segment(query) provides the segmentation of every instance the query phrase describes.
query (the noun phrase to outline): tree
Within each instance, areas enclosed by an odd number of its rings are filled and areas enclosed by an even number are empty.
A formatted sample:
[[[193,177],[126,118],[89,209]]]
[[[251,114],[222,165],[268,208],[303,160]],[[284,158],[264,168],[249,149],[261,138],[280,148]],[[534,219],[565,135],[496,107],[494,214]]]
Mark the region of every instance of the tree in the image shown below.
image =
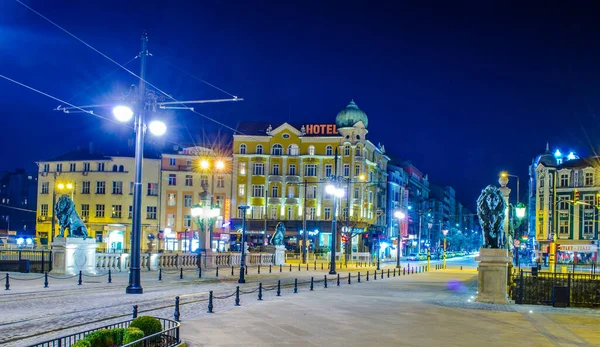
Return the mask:
[[[373,224],[372,220],[358,216],[348,216],[348,219],[342,215],[337,217],[336,231],[338,235],[340,235],[342,240],[345,239],[345,250],[346,260],[347,260],[351,250],[352,242],[353,237],[357,235],[361,235],[368,232],[369,226]]]

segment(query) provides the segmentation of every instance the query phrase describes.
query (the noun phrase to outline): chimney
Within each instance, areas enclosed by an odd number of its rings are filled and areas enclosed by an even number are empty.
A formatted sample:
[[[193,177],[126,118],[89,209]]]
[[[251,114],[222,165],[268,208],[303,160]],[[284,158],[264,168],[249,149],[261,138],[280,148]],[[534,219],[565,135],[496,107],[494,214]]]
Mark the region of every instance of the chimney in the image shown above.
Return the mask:
[[[89,142],[89,152],[90,154],[94,154],[95,149],[94,144],[93,142]]]

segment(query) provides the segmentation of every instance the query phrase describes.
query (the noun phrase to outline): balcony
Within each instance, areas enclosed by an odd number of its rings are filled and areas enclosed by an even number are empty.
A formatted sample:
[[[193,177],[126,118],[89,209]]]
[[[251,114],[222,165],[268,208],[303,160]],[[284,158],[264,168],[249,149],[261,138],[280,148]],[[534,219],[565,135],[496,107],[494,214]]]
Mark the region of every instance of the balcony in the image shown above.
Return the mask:
[[[288,204],[298,204],[298,199],[296,198],[286,198],[286,199],[285,203]]]
[[[278,197],[271,197],[268,199],[268,203],[271,204],[281,204],[282,199]]]
[[[354,157],[354,161],[359,162],[363,162],[365,161],[365,157],[361,155],[358,155]]]
[[[184,165],[179,165],[178,167],[177,165],[177,170],[180,171],[191,171],[193,169],[192,166]]]
[[[300,183],[300,177],[296,175],[287,175],[285,179],[286,181],[286,183]]]
[[[271,182],[283,182],[283,176],[279,175],[269,175],[268,180]]]

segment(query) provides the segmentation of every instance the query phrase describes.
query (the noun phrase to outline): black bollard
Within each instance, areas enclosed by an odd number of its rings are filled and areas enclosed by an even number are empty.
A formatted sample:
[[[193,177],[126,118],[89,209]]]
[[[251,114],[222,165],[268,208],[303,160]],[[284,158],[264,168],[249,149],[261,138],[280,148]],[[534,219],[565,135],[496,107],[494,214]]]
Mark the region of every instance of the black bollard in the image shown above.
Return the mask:
[[[282,271],[282,265],[280,263],[280,274]]]
[[[260,274],[260,263],[258,266],[257,273]]]
[[[180,268],[180,272],[179,279],[183,279],[183,268]]]
[[[262,299],[262,283],[263,282],[259,283],[258,294],[258,300],[261,301]]]
[[[314,264],[314,269],[316,272],[317,267],[317,263],[315,259]]]
[[[368,282],[369,280],[369,272],[367,269],[366,281]]]
[[[321,270],[325,269],[324,268],[324,264],[322,262],[321,264]]]
[[[361,283],[361,276],[360,278],[361,274],[362,273],[358,272],[357,277],[358,284],[359,283]]]
[[[324,288],[327,288],[327,275],[324,275]]]
[[[461,266],[460,268],[461,272],[463,270],[463,266]]]
[[[162,281],[162,269],[159,269],[159,274],[158,281]]]
[[[180,300],[179,296],[176,296],[175,299],[175,305],[174,316],[174,320],[178,322],[180,321]],[[212,290],[211,292],[211,300],[212,298]],[[212,308],[211,309],[212,311]]]
[[[278,280],[277,287],[277,292],[276,296],[281,296],[281,282],[282,281]]]
[[[110,268],[108,271],[108,283],[112,283],[112,276]]]
[[[375,268],[374,273],[373,280],[377,280],[377,271]]]
[[[216,270],[216,277],[220,276],[219,275],[219,268],[217,265]]]
[[[390,269],[388,269],[387,273],[387,277],[390,278]]]
[[[213,291],[209,291],[209,296],[208,309],[207,313],[214,313],[213,310]]]
[[[10,285],[9,274],[7,273],[5,278],[6,278],[5,286],[5,290],[9,290],[10,289]]]
[[[301,271],[301,265],[299,262],[298,267],[298,271]]]
[[[272,265],[269,265],[269,273],[272,273]]]
[[[337,277],[337,286],[340,286],[340,275],[338,272]]]
[[[393,271],[393,277],[396,277],[396,268],[394,268]]]
[[[298,293],[298,280],[296,279],[294,279],[294,293]]]
[[[414,274],[414,266],[412,269],[412,274]]]
[[[349,273],[348,278],[348,284],[351,284],[351,273]]]
[[[234,276],[234,266],[231,266],[231,276]]]
[[[48,274],[46,271],[44,274],[44,288],[48,288]]]
[[[310,286],[310,291],[313,291],[314,289],[314,277],[311,277]]]
[[[240,293],[239,286],[236,287],[235,298],[235,306],[240,306],[240,295],[239,297]]]
[[[384,271],[382,268],[381,272],[381,276],[380,279],[383,279],[384,277]],[[388,278],[389,276],[389,270],[388,272]]]
[[[198,278],[202,278],[202,267],[199,267],[198,270]]]
[[[306,270],[309,271],[309,266],[308,261],[306,265]]]
[[[291,273],[292,271],[292,266],[290,263],[289,270]]]
[[[402,268],[403,275],[406,275],[406,268]]]
[[[245,265],[245,275],[248,275],[248,267],[249,266]]]
[[[138,305],[133,305],[133,309],[132,318],[134,319],[138,317]]]
[[[78,285],[82,285],[82,272],[80,269],[79,274],[78,281]]]

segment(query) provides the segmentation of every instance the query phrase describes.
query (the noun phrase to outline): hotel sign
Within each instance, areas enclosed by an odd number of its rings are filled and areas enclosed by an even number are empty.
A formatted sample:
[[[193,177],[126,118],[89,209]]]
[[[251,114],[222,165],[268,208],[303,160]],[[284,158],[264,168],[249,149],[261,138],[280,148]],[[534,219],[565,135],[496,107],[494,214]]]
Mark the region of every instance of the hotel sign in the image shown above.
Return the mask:
[[[598,249],[596,245],[558,245],[559,251],[568,252],[577,252],[590,253],[597,252]]]
[[[308,135],[338,135],[338,133],[336,124],[307,124],[309,125],[305,125],[305,133]]]

